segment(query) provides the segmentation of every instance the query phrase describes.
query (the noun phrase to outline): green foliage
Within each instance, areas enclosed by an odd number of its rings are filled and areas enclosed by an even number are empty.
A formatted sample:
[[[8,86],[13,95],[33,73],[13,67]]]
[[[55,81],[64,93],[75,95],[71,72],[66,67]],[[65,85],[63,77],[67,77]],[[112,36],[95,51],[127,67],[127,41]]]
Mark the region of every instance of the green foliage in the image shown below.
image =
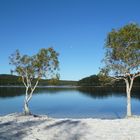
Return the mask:
[[[0,74],[0,86],[20,86],[24,85],[22,83],[21,77],[19,76],[4,74]],[[72,81],[64,80],[54,79],[53,77],[53,80],[57,80],[54,82],[56,83],[52,82],[52,79],[40,79],[40,81],[38,85],[41,86],[54,85],[59,85],[57,86],[61,85],[59,86],[63,85],[67,85],[65,86],[70,85],[76,86],[77,85],[77,81]]]
[[[109,69],[111,74],[112,74],[116,76],[123,76],[127,73],[136,73],[139,71],[140,67],[140,29],[139,25],[135,24],[131,23],[133,24],[129,24],[121,28],[116,30],[114,29],[108,34],[105,47],[106,49],[106,55],[104,61],[106,65],[107,69]]]
[[[49,80],[49,84],[52,85],[58,85],[59,81],[59,75],[57,74],[56,76]]]
[[[18,85],[22,85],[22,83],[19,76],[12,75],[4,74],[0,74],[0,85],[4,86],[8,86],[13,85],[14,86]]]
[[[28,79],[36,79],[34,78],[40,79],[44,77],[46,78],[46,77],[54,75],[55,72],[58,68],[59,63],[58,60],[58,53],[55,52],[53,48],[49,48],[47,49],[43,48],[35,55],[31,56],[25,55],[21,55],[19,51],[17,49],[15,53],[10,56],[10,64],[15,66],[15,69],[11,71],[17,73],[19,76],[24,77],[28,77]]]
[[[88,77],[86,77],[78,81],[78,85],[81,86],[100,86],[101,84],[99,80],[99,76],[97,75],[92,75]]]
[[[113,78],[109,76],[109,70],[106,68],[102,69],[101,69],[98,75],[99,79],[100,86],[101,85],[103,86],[113,84],[115,81],[112,79]]]
[[[98,86],[102,86],[104,87],[109,86],[110,90],[111,88],[110,83],[112,86],[113,87],[125,87],[125,83],[124,80],[115,81],[114,79],[112,83],[112,79],[114,78],[107,76],[109,75],[103,75],[100,73],[97,75],[92,75],[88,77],[86,77],[82,79],[77,82],[78,86],[94,86],[92,87]],[[134,82],[134,86],[135,88],[139,87],[140,83],[140,77],[137,77]]]

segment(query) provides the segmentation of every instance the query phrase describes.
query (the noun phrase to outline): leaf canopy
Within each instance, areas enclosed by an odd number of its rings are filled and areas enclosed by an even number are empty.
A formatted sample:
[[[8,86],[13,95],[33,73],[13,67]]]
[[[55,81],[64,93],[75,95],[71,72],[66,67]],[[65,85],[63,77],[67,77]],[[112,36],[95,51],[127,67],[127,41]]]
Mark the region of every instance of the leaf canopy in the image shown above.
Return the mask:
[[[125,26],[121,28],[116,30],[114,29],[109,33],[107,37],[105,46],[106,50],[106,54],[104,60],[105,63],[107,68],[117,76],[119,75],[123,75],[127,73],[136,73],[140,71],[140,27],[138,24],[130,23],[132,24],[125,25]]]
[[[19,51],[20,50],[16,50],[16,52],[10,56],[10,64],[14,65],[15,67],[16,68],[12,71],[15,72],[20,76],[31,78],[31,79],[36,78],[41,79],[39,78],[46,77],[52,74],[53,75],[58,69],[59,64],[58,57],[58,53],[52,48],[47,48],[49,49],[43,48],[35,55],[31,56],[25,55],[21,55]]]

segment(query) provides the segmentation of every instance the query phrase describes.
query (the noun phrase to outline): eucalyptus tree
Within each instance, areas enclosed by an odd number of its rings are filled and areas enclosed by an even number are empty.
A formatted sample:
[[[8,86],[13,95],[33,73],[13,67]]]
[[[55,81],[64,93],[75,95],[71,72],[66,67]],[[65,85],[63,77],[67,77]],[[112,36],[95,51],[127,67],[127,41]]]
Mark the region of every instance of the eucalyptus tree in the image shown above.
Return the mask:
[[[31,114],[28,104],[32,97],[33,93],[35,90],[41,78],[49,78],[53,76],[57,75],[57,72],[59,64],[58,57],[58,53],[52,48],[43,48],[36,54],[32,56],[25,55],[21,55],[19,51],[18,49],[17,51],[10,56],[10,64],[14,66],[14,70],[11,71],[15,73],[19,76],[20,76],[23,83],[26,89],[24,103],[24,114],[27,115]]]
[[[126,84],[127,102],[127,115],[128,117],[132,116],[131,109],[131,93],[133,85],[134,79],[139,76],[140,76],[140,27],[138,24],[130,23],[132,24],[128,24],[123,27],[118,29],[114,29],[110,32],[108,33],[106,41],[105,48],[106,49],[104,61],[105,65],[104,71],[111,77],[113,77],[110,79],[120,80],[124,80]]]

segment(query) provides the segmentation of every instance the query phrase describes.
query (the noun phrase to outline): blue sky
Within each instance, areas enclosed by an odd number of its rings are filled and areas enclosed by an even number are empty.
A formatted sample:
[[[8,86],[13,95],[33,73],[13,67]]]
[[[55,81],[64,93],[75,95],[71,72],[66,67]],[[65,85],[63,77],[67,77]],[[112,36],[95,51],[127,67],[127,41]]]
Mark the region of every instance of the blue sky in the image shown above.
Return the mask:
[[[111,31],[112,28],[118,28],[128,23],[133,22],[140,24],[140,0],[0,0],[0,74],[6,73],[10,73],[11,66],[9,66],[9,61],[8,57],[18,48],[21,52],[21,53],[31,55],[37,53],[39,49],[48,47],[53,46],[56,51],[60,54],[59,58],[60,64],[60,73],[61,79],[70,80],[78,80],[82,78],[99,72],[99,67],[103,67],[101,61],[103,59],[105,50],[103,49],[105,40],[107,33]]]

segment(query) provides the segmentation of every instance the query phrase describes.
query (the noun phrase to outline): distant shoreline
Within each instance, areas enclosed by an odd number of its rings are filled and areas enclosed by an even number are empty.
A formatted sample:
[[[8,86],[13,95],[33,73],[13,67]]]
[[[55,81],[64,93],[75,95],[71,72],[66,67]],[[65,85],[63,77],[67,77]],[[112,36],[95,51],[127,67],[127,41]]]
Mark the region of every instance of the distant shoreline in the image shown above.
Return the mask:
[[[114,88],[125,88],[125,86],[111,86],[113,85],[107,86],[88,86],[76,85],[78,86],[74,85],[48,85],[44,86],[43,84],[43,86],[40,85],[36,87],[39,88],[46,88],[44,87],[49,88],[58,88],[56,87],[60,88],[58,87],[67,88],[71,87],[74,88],[79,88],[77,87],[86,88],[111,88],[109,87]],[[0,85],[0,87],[24,87],[26,86],[20,85]],[[140,88],[140,86],[133,86],[133,88]]]
[[[37,86],[37,88],[76,88],[81,86],[77,86],[67,85],[64,85],[60,86]],[[4,87],[17,88],[24,88],[26,86],[20,86],[16,85],[18,86],[10,85],[0,85],[0,87]]]

